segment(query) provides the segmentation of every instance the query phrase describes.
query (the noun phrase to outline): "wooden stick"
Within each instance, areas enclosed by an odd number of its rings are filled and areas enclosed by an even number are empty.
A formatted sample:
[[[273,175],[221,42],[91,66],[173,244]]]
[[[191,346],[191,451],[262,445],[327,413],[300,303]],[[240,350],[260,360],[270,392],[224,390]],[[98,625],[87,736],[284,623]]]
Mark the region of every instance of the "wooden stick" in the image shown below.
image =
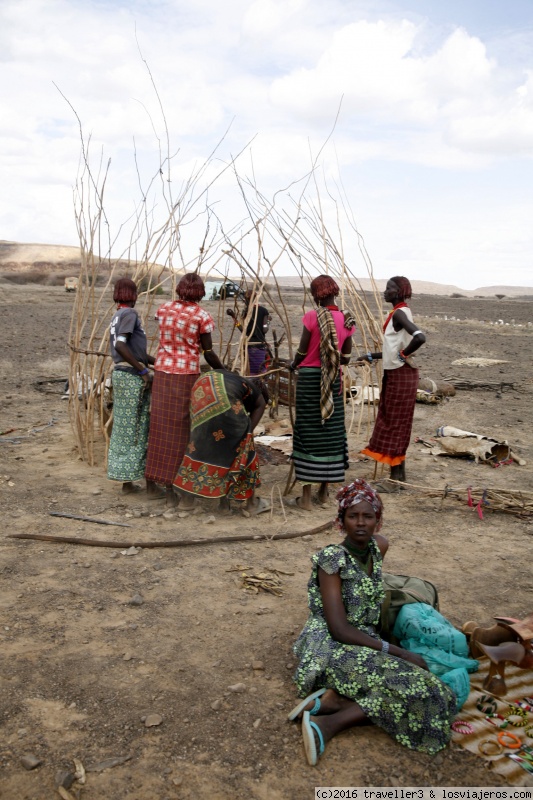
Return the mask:
[[[132,524],[123,523],[78,515],[68,513],[58,512],[54,512],[50,511],[49,515],[57,517],[62,517],[105,525],[117,526],[126,527],[132,527]]]
[[[125,549],[132,547],[147,549],[185,547],[212,544],[222,544],[230,542],[282,540],[300,538],[306,535],[315,535],[326,531],[333,525],[332,520],[312,529],[298,532],[291,532],[272,534],[248,534],[240,536],[230,536],[214,538],[174,540],[159,542],[120,542],[102,541],[69,537],[63,537],[38,533],[32,534],[21,533],[8,535],[8,538],[26,539],[99,547],[104,547],[120,549]]]

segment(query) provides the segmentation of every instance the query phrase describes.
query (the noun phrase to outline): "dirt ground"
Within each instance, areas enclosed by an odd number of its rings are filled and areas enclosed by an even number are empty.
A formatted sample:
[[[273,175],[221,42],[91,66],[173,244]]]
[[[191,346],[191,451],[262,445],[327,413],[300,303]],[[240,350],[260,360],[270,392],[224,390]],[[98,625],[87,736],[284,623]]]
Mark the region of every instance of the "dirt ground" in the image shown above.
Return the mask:
[[[0,796],[9,800],[47,800],[56,796],[56,773],[73,769],[72,758],[79,758],[89,772],[81,796],[90,800],[159,800],[179,798],[312,798],[315,786],[499,786],[503,781],[486,769],[483,760],[453,745],[435,757],[410,752],[373,726],[352,730],[332,740],[315,770],[306,765],[298,726],[285,721],[295,699],[291,646],[306,618],[306,588],[312,552],[337,539],[334,531],[285,541],[255,541],[178,549],[143,549],[128,555],[119,543],[311,529],[333,517],[334,502],[309,514],[288,509],[286,522],[273,489],[285,487],[288,465],[265,464],[260,495],[275,497],[274,513],[248,520],[238,513],[209,523],[210,509],[184,517],[164,518],[162,502],[146,502],[144,495],[124,500],[117,485],[107,481],[103,466],[90,467],[78,459],[58,381],[67,374],[66,342],[73,298],[60,288],[0,285],[2,352],[0,360],[0,489],[4,522],[0,540],[1,600],[1,689]],[[533,300],[421,296],[411,302],[415,319],[429,338],[419,357],[422,373],[436,380],[446,377],[513,384],[513,388],[462,390],[439,406],[416,406],[413,435],[428,439],[443,423],[505,439],[528,464],[492,467],[472,461],[431,456],[413,440],[407,458],[408,481],[424,487],[477,486],[532,490],[533,429],[531,425],[533,318]],[[471,619],[488,624],[495,613],[520,617],[532,610],[531,544],[532,522],[495,512],[480,520],[474,510],[452,499],[441,502],[414,489],[385,497],[384,533],[390,540],[387,571],[426,577],[439,587],[442,611],[455,625]],[[245,593],[239,582],[239,567],[255,573],[278,569],[283,595]],[[50,533],[118,542],[114,549],[8,539],[10,533]],[[129,524],[130,528],[105,526],[50,516],[53,511],[92,516]],[[374,462],[353,460],[346,478],[374,478]],[[470,356],[501,359],[504,363],[487,367],[452,366],[453,360]],[[351,431],[349,445],[353,456],[368,442],[367,430]],[[30,772],[20,764],[24,754],[32,754],[42,763]]]

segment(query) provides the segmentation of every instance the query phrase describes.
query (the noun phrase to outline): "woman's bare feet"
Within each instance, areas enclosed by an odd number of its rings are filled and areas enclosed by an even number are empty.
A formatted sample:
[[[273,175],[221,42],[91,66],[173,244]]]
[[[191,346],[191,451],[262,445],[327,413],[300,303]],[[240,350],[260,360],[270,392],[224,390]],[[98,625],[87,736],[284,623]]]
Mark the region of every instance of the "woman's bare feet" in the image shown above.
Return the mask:
[[[319,490],[317,495],[318,503],[322,504],[326,503],[329,497],[328,482],[321,482]]]
[[[142,487],[139,485],[131,481],[126,481],[128,482],[123,482],[122,487],[122,493],[127,494],[137,494],[142,491]]]

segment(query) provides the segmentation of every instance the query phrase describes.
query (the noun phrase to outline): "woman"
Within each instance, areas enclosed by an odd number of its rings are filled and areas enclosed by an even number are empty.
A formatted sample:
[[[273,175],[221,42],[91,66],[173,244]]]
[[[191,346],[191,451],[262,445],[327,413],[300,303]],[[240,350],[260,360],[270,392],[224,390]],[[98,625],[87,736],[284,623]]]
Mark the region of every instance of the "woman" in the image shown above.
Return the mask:
[[[144,476],[149,426],[150,389],[152,376],[146,365],[154,363],[154,358],[147,354],[147,338],[138,314],[134,309],[139,294],[134,280],[124,278],[117,281],[114,287],[113,299],[117,307],[110,325],[110,345],[114,366],[112,375],[113,397],[113,425],[108,454],[108,476],[109,480],[122,481],[122,492],[128,494],[141,491],[141,487],[133,482]],[[148,494],[154,494],[158,491],[155,485],[147,482]]]
[[[266,337],[271,319],[268,309],[254,301],[253,290],[247,290],[245,294],[243,320],[238,320],[233,309],[227,309],[226,313],[233,319],[236,327],[242,332],[244,322],[252,307],[251,316],[246,329],[246,336],[248,337],[247,348],[250,376],[259,375],[265,372],[270,358],[270,350]]]
[[[369,353],[356,359],[370,363],[383,358],[383,378],[377,417],[370,442],[361,452],[377,461],[390,466],[390,480],[406,482],[405,459],[410,439],[420,371],[410,362],[409,357],[425,343],[426,337],[414,324],[411,311],[406,302],[412,295],[411,285],[407,277],[397,276],[388,280],[384,293],[384,299],[393,306],[383,325],[383,352]],[[397,491],[400,486],[380,484],[380,490],[386,492]]]
[[[382,585],[382,560],[388,548],[388,541],[378,533],[382,522],[382,503],[377,493],[364,480],[358,479],[337,493],[338,509],[336,524],[344,538],[342,544],[330,545],[311,557],[313,567],[308,589],[310,616],[293,649],[300,661],[294,678],[301,696],[308,695],[288,716],[293,720],[303,713],[302,732],[307,761],[314,766],[327,741],[344,729],[369,721],[380,726],[400,743],[412,749],[433,754],[444,748],[450,737],[450,727],[456,708],[456,698],[452,691],[429,671],[422,657],[382,640],[377,630],[384,593]]]
[[[296,499],[295,504],[301,509],[312,510],[311,488],[313,483],[319,483],[318,500],[322,504],[328,499],[328,482],[343,482],[348,464],[348,453],[344,419],[344,396],[342,391],[340,365],[349,363],[355,324],[351,318],[340,311],[334,300],[339,295],[339,287],[333,279],[326,275],[320,275],[311,282],[311,292],[318,309],[307,312],[302,319],[303,331],[295,359],[290,366],[291,370],[299,368],[296,396],[296,417],[293,434],[293,460],[296,478],[304,484],[302,497]]]
[[[220,510],[229,510],[229,500],[246,501],[246,511],[254,515],[270,508],[267,501],[256,497],[255,490],[260,484],[258,459],[255,451],[252,433],[262,416],[268,399],[266,387],[259,381],[248,380],[228,371],[214,370],[197,379],[191,392],[191,439],[174,483],[183,498],[179,508],[193,508],[195,496],[219,500]]]
[[[171,488],[189,440],[190,426],[189,410],[191,390],[200,372],[200,348],[212,369],[224,369],[218,357],[213,351],[211,334],[215,326],[211,315],[200,307],[198,303],[205,295],[204,283],[197,273],[188,273],[182,277],[177,287],[177,299],[163,304],[156,313],[160,329],[159,347],[155,363],[155,371],[152,392],[151,419],[146,470],[146,479]],[[174,495],[172,491],[166,493],[169,504],[174,504]]]

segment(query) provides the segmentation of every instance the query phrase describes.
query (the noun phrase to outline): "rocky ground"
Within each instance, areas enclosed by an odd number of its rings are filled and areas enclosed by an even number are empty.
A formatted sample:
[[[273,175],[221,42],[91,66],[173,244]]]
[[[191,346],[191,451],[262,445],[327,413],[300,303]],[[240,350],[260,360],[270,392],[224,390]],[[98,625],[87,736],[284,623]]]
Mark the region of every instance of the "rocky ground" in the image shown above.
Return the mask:
[[[0,538],[0,566],[3,589],[0,601],[1,685],[0,797],[45,800],[57,796],[56,775],[74,770],[74,757],[88,770],[81,797],[137,800],[187,798],[311,798],[315,785],[360,786],[480,786],[501,784],[480,759],[453,745],[434,758],[405,750],[373,726],[350,731],[334,739],[315,770],[306,765],[298,726],[285,722],[294,701],[292,644],[306,617],[306,590],[310,554],[336,538],[334,531],[290,540],[215,544],[200,547],[128,550],[128,543],[311,529],[333,517],[334,503],[311,514],[281,509],[276,487],[284,488],[288,465],[264,464],[262,495],[274,497],[274,512],[253,520],[236,515],[212,521],[209,507],[189,516],[163,515],[166,507],[141,496],[125,500],[100,466],[89,467],[78,458],[59,381],[67,374],[66,340],[73,298],[58,287],[2,286],[0,292],[3,350],[0,360],[0,482],[4,528]],[[472,486],[532,491],[533,435],[531,426],[533,307],[531,300],[421,296],[411,303],[416,320],[429,338],[419,358],[422,373],[437,381],[445,377],[507,386],[460,391],[441,405],[416,405],[414,435],[428,440],[443,423],[505,439],[527,464],[492,468],[486,464],[429,455],[426,448],[413,442],[408,455],[408,480],[417,487]],[[439,586],[442,612],[458,625],[469,619],[489,623],[493,614],[521,616],[532,611],[531,520],[487,511],[483,519],[458,500],[429,498],[422,487],[386,497],[384,533],[389,537],[388,571],[423,576]],[[114,549],[11,539],[10,533],[48,533],[116,542]],[[353,461],[346,479],[374,477],[374,463],[357,460],[357,451],[368,442],[367,430],[353,425],[349,440]],[[281,596],[244,591],[240,572],[274,574],[281,583]],[[123,523],[132,527],[103,526],[49,515],[53,512],[79,514]],[[464,357],[484,357],[504,362],[484,368],[451,364]],[[24,756],[32,756],[40,763],[33,769],[25,769]],[[299,313],[296,296],[288,299],[296,321]],[[79,782],[69,790],[77,798]]]

